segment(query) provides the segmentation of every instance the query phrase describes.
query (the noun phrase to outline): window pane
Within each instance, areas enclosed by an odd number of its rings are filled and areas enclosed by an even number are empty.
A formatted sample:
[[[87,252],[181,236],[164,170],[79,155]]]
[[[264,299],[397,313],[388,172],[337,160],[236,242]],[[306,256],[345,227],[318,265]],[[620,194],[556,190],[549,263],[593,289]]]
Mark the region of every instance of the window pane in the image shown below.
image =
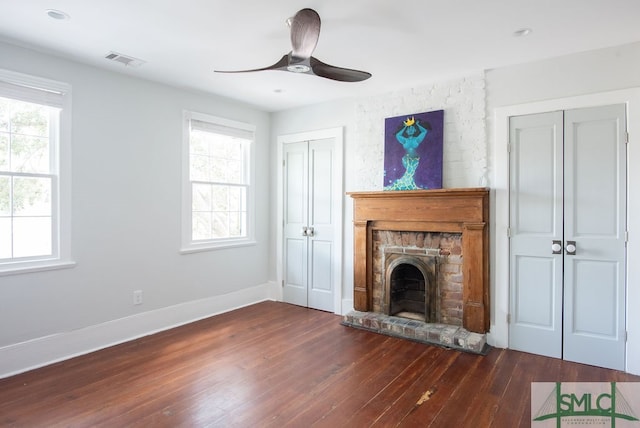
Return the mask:
[[[242,211],[244,206],[245,194],[245,188],[241,187],[234,187],[229,189],[229,211]]]
[[[214,182],[222,182],[224,183],[229,181],[227,177],[227,171],[226,162],[224,159],[216,158],[211,158],[211,175],[210,179]]]
[[[229,237],[229,232],[228,234],[229,226],[229,221],[227,212],[213,212],[213,236],[216,238],[225,238]]]
[[[211,154],[218,158],[224,159],[228,159],[232,158],[233,154],[233,146],[230,144],[232,139],[230,137],[218,135],[211,141]]]
[[[11,218],[4,218],[0,217],[0,259],[12,257],[11,252],[11,245],[12,241],[11,236]]]
[[[243,144],[244,140],[239,139],[230,137],[227,142],[226,146],[227,150],[225,157],[232,160],[241,161],[243,157],[243,150],[244,152]]]
[[[14,177],[13,194],[13,214],[16,216],[51,216],[51,178],[21,177]]]
[[[49,142],[48,138],[33,137],[17,135],[13,135],[11,147],[11,170],[15,172],[40,173],[48,173],[50,168],[49,165]]]
[[[243,171],[243,162],[240,160],[228,160],[227,163],[227,169],[228,175],[227,182],[238,184],[244,184]]]
[[[210,212],[194,212],[192,216],[192,240],[200,240],[211,239],[212,235],[211,214]]]
[[[11,119],[11,132],[17,134],[33,136],[48,137],[49,133],[49,113],[50,109],[46,106],[24,102],[14,101],[12,106]]]
[[[190,119],[189,138],[186,142],[189,146],[189,175],[191,182],[191,196],[192,240],[210,240],[247,237],[247,190],[249,154],[251,139],[234,137],[227,134],[224,126],[217,124],[215,118],[211,120],[197,119],[195,123]],[[241,135],[249,135],[246,131]]]
[[[207,184],[192,184],[192,211],[205,211],[210,212],[212,209],[212,186]]]
[[[210,159],[208,156],[196,155],[190,155],[190,180],[195,181],[210,181],[211,177],[210,170]]]
[[[51,218],[43,217],[14,217],[13,222],[14,252],[13,257],[27,257],[52,255],[51,222]]]
[[[0,132],[9,132],[9,125],[10,105],[11,101],[9,99],[0,97]]]
[[[214,211],[225,211],[225,212],[229,210],[229,187],[227,186],[216,185],[212,187],[213,202],[212,206]]]
[[[244,154],[248,141],[236,138],[209,132],[191,131],[190,144],[190,180],[195,181],[207,181],[221,183],[244,183],[244,166],[245,158]]]
[[[244,214],[240,212],[230,212],[229,230],[230,236],[234,237],[238,237],[243,236],[244,224],[245,224],[244,220]]]
[[[9,216],[11,212],[10,197],[10,177],[4,176],[0,176],[0,216]]]
[[[9,133],[4,133],[0,130],[0,171],[9,171]]]
[[[191,131],[190,138],[190,153],[196,155],[209,155],[209,142],[207,141],[207,137],[209,133],[197,131]]]

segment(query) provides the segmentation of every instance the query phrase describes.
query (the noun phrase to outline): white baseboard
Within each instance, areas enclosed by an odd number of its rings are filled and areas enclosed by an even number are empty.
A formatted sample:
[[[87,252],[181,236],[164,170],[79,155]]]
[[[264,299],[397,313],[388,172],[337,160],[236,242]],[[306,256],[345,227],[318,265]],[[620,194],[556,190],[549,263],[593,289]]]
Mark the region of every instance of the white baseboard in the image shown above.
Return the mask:
[[[487,344],[497,348],[508,348],[508,342],[502,339],[501,335],[496,335],[493,330],[493,325],[492,327],[486,336],[487,340]]]
[[[341,315],[345,315],[354,310],[353,302],[353,299],[342,299],[341,314]]]
[[[115,345],[222,313],[267,300],[276,300],[278,289],[274,281],[265,284],[240,290],[232,293],[184,303],[164,308],[149,311],[72,331],[56,334],[0,348],[0,379]]]

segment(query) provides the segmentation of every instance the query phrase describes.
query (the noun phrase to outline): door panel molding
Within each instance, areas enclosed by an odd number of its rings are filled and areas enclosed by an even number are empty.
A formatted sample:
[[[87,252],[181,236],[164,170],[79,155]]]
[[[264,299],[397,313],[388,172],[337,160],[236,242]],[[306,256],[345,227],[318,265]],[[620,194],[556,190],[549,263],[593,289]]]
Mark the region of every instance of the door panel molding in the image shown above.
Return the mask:
[[[534,278],[547,278],[549,286],[541,281],[536,281],[535,287],[516,287],[514,291],[514,296],[515,312],[513,315],[513,323],[517,325],[533,326],[551,331],[555,329],[555,322],[556,322],[552,308],[555,307],[555,297],[552,279],[557,268],[555,259],[551,258],[516,256],[515,258],[514,275],[517,285]],[[542,299],[549,311],[532,310],[531,305],[527,305],[534,299]]]

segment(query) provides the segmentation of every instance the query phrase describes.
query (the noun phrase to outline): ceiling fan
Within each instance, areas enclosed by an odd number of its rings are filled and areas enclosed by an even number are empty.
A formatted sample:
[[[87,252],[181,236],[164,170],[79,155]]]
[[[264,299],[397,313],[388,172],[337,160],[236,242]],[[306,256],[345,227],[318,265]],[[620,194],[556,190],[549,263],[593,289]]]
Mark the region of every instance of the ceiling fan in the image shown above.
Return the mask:
[[[372,76],[369,72],[337,67],[324,63],[312,56],[319,38],[321,21],[317,12],[309,7],[299,11],[291,18],[286,21],[290,24],[292,50],[273,65],[267,67],[247,70],[229,71],[213,70],[220,73],[239,73],[272,70],[278,70],[313,75],[343,82],[357,82],[365,80]]]

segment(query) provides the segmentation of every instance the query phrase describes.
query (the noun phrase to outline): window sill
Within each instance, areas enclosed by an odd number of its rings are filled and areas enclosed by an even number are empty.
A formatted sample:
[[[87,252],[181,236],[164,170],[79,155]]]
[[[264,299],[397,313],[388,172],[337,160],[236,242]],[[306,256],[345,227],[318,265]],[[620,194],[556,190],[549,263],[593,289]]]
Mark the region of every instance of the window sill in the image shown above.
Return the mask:
[[[39,262],[9,263],[3,266],[0,266],[0,276],[6,276],[37,272],[72,268],[76,266],[76,262],[72,261],[43,261]]]
[[[230,241],[215,243],[211,243],[195,245],[187,246],[184,247],[179,250],[179,253],[184,255],[187,254],[225,249],[241,247],[252,246],[256,245],[258,243],[254,240],[244,240],[242,241]]]

